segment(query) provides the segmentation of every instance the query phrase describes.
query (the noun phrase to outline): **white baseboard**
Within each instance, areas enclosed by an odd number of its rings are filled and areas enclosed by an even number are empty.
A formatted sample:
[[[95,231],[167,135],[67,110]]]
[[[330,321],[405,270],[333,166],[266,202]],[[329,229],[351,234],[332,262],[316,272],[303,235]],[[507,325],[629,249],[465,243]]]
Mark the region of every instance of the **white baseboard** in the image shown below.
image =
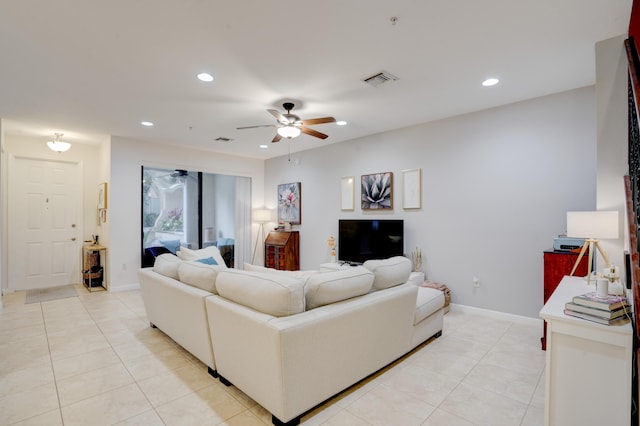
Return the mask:
[[[452,310],[460,312],[471,313],[487,316],[495,319],[509,321],[529,325],[537,325],[542,326],[543,322],[542,318],[534,318],[528,317],[507,313],[489,310],[470,306],[451,303],[450,305]]]
[[[138,290],[141,288],[140,287],[139,283],[132,283],[132,284],[117,286],[108,285],[108,291],[111,292],[121,292]]]

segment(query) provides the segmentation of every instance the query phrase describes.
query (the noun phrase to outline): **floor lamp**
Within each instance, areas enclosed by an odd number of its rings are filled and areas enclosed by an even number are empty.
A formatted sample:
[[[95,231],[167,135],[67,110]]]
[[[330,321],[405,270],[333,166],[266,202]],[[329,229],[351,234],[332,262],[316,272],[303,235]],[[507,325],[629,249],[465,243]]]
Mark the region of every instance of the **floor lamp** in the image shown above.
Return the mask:
[[[610,263],[607,255],[600,245],[600,239],[615,239],[619,238],[618,211],[582,211],[578,212],[567,212],[567,237],[581,238],[585,238],[584,244],[570,274],[573,275],[588,248],[588,269],[587,282],[589,285],[593,266],[594,246],[600,253],[605,263],[605,267],[609,267]]]
[[[254,265],[257,248],[260,241],[264,242],[264,225],[271,220],[271,211],[267,209],[256,209],[253,213],[253,221],[259,224],[259,228],[254,249],[251,263]]]

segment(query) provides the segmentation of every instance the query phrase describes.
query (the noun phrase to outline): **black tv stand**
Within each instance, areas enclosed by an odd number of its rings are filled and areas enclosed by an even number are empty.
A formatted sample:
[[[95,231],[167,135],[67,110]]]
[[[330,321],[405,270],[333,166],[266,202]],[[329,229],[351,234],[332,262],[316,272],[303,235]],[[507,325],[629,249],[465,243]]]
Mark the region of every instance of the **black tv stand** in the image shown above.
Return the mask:
[[[344,265],[353,266],[353,267],[357,266],[361,266],[363,264],[359,262],[347,261],[339,261],[339,263],[341,266]]]

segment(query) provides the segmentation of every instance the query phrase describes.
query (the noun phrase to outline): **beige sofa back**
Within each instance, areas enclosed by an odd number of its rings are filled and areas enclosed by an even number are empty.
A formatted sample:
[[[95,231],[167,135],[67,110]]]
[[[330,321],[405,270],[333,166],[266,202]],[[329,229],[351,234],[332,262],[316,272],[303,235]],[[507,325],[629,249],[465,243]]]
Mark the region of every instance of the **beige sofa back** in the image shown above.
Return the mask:
[[[219,373],[283,422],[287,422],[328,398],[378,370],[407,352],[411,345],[415,307],[418,288],[410,283],[323,306],[294,315],[278,318],[235,303],[220,296],[208,297],[206,303],[210,330]]]

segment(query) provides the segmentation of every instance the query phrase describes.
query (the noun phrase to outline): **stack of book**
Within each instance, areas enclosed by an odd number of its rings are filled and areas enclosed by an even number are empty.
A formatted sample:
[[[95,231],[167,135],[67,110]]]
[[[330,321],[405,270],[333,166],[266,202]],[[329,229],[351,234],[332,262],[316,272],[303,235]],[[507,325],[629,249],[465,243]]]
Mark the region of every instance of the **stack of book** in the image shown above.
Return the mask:
[[[571,302],[566,302],[564,314],[607,325],[614,325],[628,321],[631,316],[631,311],[630,306],[625,296],[608,295],[606,298],[598,297],[595,292],[591,292],[574,296]]]

